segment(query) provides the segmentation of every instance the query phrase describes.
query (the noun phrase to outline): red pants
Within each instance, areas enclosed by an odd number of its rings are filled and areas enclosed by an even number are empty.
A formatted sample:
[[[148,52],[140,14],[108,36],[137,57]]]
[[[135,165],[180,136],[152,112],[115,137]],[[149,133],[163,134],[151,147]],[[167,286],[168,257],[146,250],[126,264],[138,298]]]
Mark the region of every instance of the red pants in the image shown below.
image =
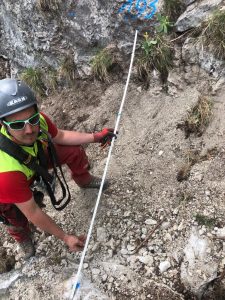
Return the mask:
[[[72,175],[73,180],[80,186],[90,183],[91,176],[88,171],[89,164],[87,156],[82,146],[71,146],[55,145],[55,146],[59,161],[61,165],[66,164],[70,168]],[[28,240],[30,238],[30,234],[29,223],[27,219],[17,207],[13,204],[0,204],[0,216],[4,217],[7,222],[11,224],[6,227],[9,233],[16,241],[21,242]],[[49,163],[49,169],[51,166]]]

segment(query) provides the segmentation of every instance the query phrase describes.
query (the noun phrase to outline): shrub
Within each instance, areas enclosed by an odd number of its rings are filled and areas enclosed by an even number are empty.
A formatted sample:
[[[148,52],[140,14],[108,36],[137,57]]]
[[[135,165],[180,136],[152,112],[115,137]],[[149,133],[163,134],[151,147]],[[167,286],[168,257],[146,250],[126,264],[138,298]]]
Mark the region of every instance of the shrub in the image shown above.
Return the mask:
[[[25,82],[40,96],[46,96],[46,88],[43,82],[43,74],[41,70],[40,69],[30,68],[32,67],[25,69],[21,74],[20,76],[21,80]]]
[[[215,55],[218,59],[225,59],[225,10],[220,10],[222,11],[216,11],[211,18],[210,18],[205,22],[202,25],[202,31],[201,35],[204,45],[206,46],[210,45],[211,47],[210,48]]]
[[[93,75],[97,78],[102,81],[108,81],[108,75],[109,71],[112,66],[114,62],[114,59],[111,52],[107,49],[102,49],[104,50],[99,51],[90,62],[91,64]]]
[[[149,83],[152,70],[156,69],[160,73],[162,81],[165,77],[167,80],[168,72],[172,68],[173,64],[173,52],[167,40],[163,36],[159,34],[152,39],[150,37],[147,32],[144,36],[144,40],[141,44],[141,53],[138,59],[137,65],[138,75],[141,80]]]

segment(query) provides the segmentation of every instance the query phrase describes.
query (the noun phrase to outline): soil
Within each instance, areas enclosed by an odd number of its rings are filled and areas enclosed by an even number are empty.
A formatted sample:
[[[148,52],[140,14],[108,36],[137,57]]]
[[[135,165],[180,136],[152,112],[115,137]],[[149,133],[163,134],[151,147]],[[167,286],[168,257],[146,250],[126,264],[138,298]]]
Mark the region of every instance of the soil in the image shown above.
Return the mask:
[[[85,267],[82,272],[108,299],[158,299],[163,300],[196,299],[180,280],[180,263],[174,259],[174,254],[181,255],[189,237],[192,225],[200,229],[205,228],[205,234],[212,232],[214,228],[196,222],[195,214],[201,214],[215,220],[214,227],[223,227],[225,207],[224,202],[224,166],[225,162],[224,145],[225,119],[224,88],[215,88],[218,80],[210,77],[202,71],[195,74],[189,74],[189,78],[179,70],[174,70],[169,76],[180,79],[168,83],[168,93],[164,92],[158,79],[153,79],[148,90],[143,90],[134,77],[131,80],[119,128],[119,133],[114,146],[107,176],[111,183],[110,187],[103,193],[85,263]],[[54,238],[38,231],[33,232],[37,251],[36,257],[27,263],[22,262],[18,256],[16,246],[1,228],[1,243],[10,255],[15,255],[17,262],[16,267],[23,275],[8,290],[3,299],[63,299],[66,290],[65,283],[76,271],[81,255],[69,253],[65,246]],[[41,101],[41,109],[51,117],[60,128],[90,132],[99,130],[103,127],[114,127],[124,90],[125,81],[112,81],[107,85],[94,80],[77,83],[75,88],[66,89]],[[53,209],[46,196],[46,212],[67,231],[80,234],[88,231],[98,191],[79,189],[70,178],[68,171],[64,169],[72,195],[72,200],[65,210],[58,212]],[[185,120],[192,107],[196,105],[198,97],[203,93],[213,100],[213,114],[209,124],[200,137],[193,133],[186,139],[184,131],[176,127]],[[97,144],[91,144],[85,147],[91,163],[91,171],[94,175],[102,176],[109,149],[102,150]],[[196,150],[204,157],[212,148],[217,150],[214,154],[194,164],[185,180],[177,181],[177,174],[186,162],[187,151]],[[222,263],[224,256],[222,240],[214,240],[215,257]],[[159,272],[159,263],[169,258],[172,266],[164,273]],[[162,218],[165,218],[164,227],[159,227],[148,240],[144,240]],[[151,255],[152,261],[149,265],[141,262],[139,258],[146,255]],[[216,292],[211,286],[210,294],[207,299],[217,299]],[[137,253],[133,254],[128,250],[139,246],[142,241],[143,245]],[[149,224],[147,220],[154,220]],[[105,236],[99,235],[103,231]]]

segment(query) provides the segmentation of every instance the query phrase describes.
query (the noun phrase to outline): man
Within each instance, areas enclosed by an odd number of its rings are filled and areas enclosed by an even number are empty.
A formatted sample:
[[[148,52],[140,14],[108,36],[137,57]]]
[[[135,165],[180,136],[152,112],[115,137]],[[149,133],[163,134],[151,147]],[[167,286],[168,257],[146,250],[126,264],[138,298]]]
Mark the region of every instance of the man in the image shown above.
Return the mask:
[[[73,180],[82,188],[99,188],[101,183],[100,179],[91,175],[88,170],[89,166],[88,159],[82,146],[80,145],[96,142],[105,143],[105,141],[110,142],[114,135],[111,129],[106,128],[97,133],[83,133],[58,129],[52,121],[43,113],[38,111],[36,97],[30,88],[24,83],[19,80],[11,79],[4,79],[0,81],[0,118],[1,126],[0,130],[3,135],[17,144],[28,153],[35,157],[38,155],[37,140],[41,141],[46,155],[46,131],[51,135],[58,157],[60,164],[67,164],[71,171]],[[10,235],[19,243],[21,249],[23,250],[25,259],[34,255],[35,251],[30,232],[28,220],[40,229],[49,233],[60,239],[68,246],[71,251],[78,251],[82,250],[85,240],[85,235],[77,236],[65,232],[44,212],[40,208],[35,201],[31,188],[35,176],[35,172],[2,150],[0,150],[0,217],[4,222]]]

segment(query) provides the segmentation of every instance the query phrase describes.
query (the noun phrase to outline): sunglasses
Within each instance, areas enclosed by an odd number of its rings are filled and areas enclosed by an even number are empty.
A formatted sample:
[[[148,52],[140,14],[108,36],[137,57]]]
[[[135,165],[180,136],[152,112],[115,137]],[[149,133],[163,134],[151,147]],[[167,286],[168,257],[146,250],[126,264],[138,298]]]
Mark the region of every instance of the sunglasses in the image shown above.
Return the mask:
[[[15,121],[7,122],[3,120],[3,123],[8,126],[11,130],[22,130],[26,127],[25,126],[27,123],[33,126],[39,124],[40,119],[40,115],[41,114],[37,113],[35,114],[29,118],[25,120],[21,120]]]

